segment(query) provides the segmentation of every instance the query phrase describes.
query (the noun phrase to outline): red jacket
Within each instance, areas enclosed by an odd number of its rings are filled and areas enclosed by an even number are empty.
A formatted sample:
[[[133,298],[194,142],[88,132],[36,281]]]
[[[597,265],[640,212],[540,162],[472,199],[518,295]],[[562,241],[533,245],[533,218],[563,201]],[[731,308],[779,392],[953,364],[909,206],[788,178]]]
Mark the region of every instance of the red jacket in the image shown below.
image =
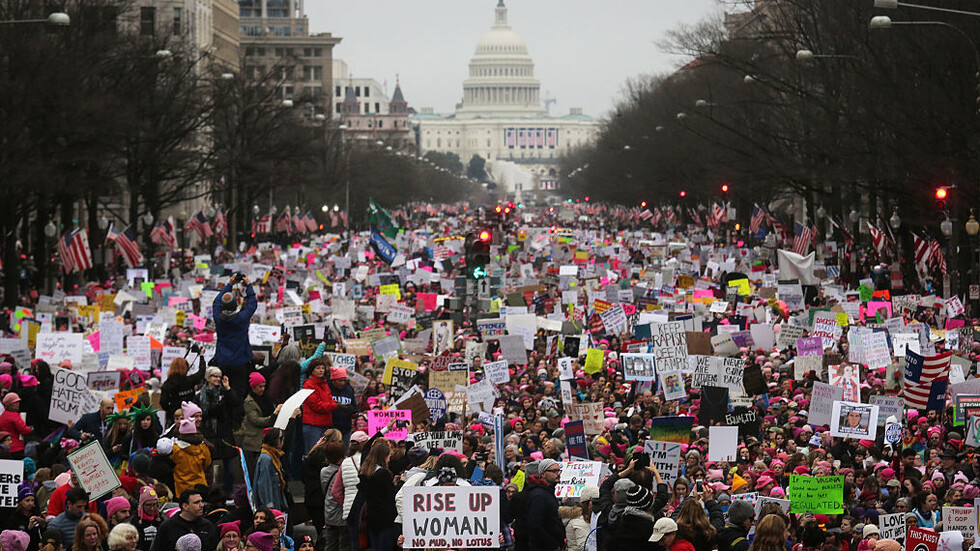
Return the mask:
[[[0,416],[0,430],[11,434],[12,438],[10,446],[10,452],[15,453],[23,451],[26,448],[21,436],[26,435],[32,432],[21,417],[19,412],[9,411],[4,411]]]
[[[329,385],[329,380],[320,379],[311,376],[303,384],[303,389],[311,389],[314,391],[304,402],[303,406],[302,423],[320,427],[328,427],[332,426],[332,411],[336,409],[338,405],[334,402]]]

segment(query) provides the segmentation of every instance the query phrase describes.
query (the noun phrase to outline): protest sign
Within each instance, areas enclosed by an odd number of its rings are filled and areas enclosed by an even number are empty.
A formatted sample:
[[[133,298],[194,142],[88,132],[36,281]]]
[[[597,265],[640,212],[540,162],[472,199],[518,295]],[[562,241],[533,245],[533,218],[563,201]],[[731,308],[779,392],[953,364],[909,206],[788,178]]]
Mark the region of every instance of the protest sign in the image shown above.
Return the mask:
[[[620,359],[624,374],[625,380],[656,380],[655,357],[651,354],[621,354]]]
[[[433,321],[432,329],[433,347],[433,353],[438,355],[444,351],[452,348],[453,342],[453,322],[450,320]]]
[[[742,384],[745,361],[741,358],[723,358],[721,361],[721,367],[719,370],[720,377],[719,386],[725,387],[729,389],[730,396],[740,396],[744,395]]]
[[[906,522],[905,517],[906,513],[894,513],[892,514],[879,515],[878,520],[878,526],[881,539],[897,539],[904,538],[906,529]]]
[[[833,411],[833,404],[837,401],[843,400],[843,389],[835,386],[820,382],[814,382],[811,402],[809,412],[809,422],[817,426],[830,425]]]
[[[690,385],[692,389],[699,389],[705,386],[718,386],[720,377],[719,372],[719,365],[720,359],[711,356],[697,355],[689,355],[689,361],[690,369],[692,373],[691,381]]]
[[[72,471],[78,480],[82,488],[88,495],[90,501],[95,501],[122,485],[113,468],[109,462],[101,445],[98,441],[94,441],[79,448],[67,456],[67,460]]]
[[[845,401],[836,401],[833,405],[831,420],[831,435],[838,437],[849,437],[859,439],[875,440],[878,426],[878,406]]]
[[[405,393],[412,385],[417,373],[418,364],[392,357],[387,359],[383,376],[382,382],[390,387],[394,397],[399,397]]]
[[[678,371],[666,372],[661,374],[661,387],[666,401],[673,401],[680,400],[688,396],[684,387],[684,378],[682,372]]]
[[[797,344],[797,340],[801,338],[805,335],[805,328],[798,326],[790,325],[783,323],[780,327],[780,331],[777,340],[777,346],[781,351]]]
[[[466,387],[469,383],[468,371],[430,371],[428,372],[429,388],[436,388],[440,390],[445,394],[449,393],[454,391],[457,385]]]
[[[448,403],[445,394],[437,388],[429,388],[425,394],[424,399],[430,412],[430,420],[436,424],[443,419],[447,411]]]
[[[555,496],[560,499],[567,498],[576,498],[581,496],[581,492],[585,485],[592,484],[598,486],[603,469],[604,464],[598,461],[574,461],[570,462],[562,462],[560,479],[555,488]]]
[[[333,366],[343,368],[349,371],[354,371],[356,364],[356,356],[353,354],[349,354],[329,352],[324,354],[329,357]]]
[[[709,443],[708,458],[713,461],[725,461],[734,462],[736,457],[738,437],[738,426],[709,426]]]
[[[403,513],[402,534],[405,539],[405,548],[499,548],[500,501],[501,492],[495,487],[415,486],[404,488],[402,506]]]
[[[291,417],[293,412],[304,403],[307,398],[315,391],[311,389],[301,389],[286,399],[280,409],[273,426],[278,429],[285,430]]]
[[[499,385],[506,384],[510,378],[507,361],[503,360],[483,363],[483,366],[485,377],[493,383]]]
[[[23,480],[24,470],[24,462],[17,460],[0,460],[0,508],[13,508],[17,506],[19,501],[18,496],[18,487]]]
[[[367,412],[368,424],[368,435],[372,436],[380,430],[388,425],[390,421],[395,420],[395,426],[388,431],[384,436],[386,439],[394,441],[399,440],[405,440],[409,433],[409,426],[412,421],[412,414],[411,410],[371,410]]]
[[[584,423],[581,419],[577,421],[571,421],[565,424],[564,428],[566,437],[568,454],[571,459],[590,460],[589,455],[584,427]]]
[[[831,476],[817,477],[790,475],[790,485],[788,495],[791,505],[791,512],[796,513],[810,512],[814,514],[843,514],[843,499],[844,481],[842,476]]]
[[[600,434],[604,431],[603,420],[603,402],[588,402],[586,403],[573,404],[573,416],[584,421],[584,427],[587,434]]]
[[[663,480],[669,487],[673,487],[673,481],[678,478],[678,472],[680,464],[681,444],[669,442],[650,440],[646,440],[644,444],[644,452],[650,456],[650,463],[657,468],[660,473]]]
[[[764,505],[768,503],[776,503],[784,513],[788,514],[790,509],[791,504],[789,500],[765,496],[760,496],[754,505],[755,507],[755,516],[757,520]]]
[[[843,399],[847,401],[856,402],[860,401],[860,375],[858,370],[853,366],[849,364],[842,364],[835,366],[829,366],[829,380],[831,385],[843,389]]]
[[[136,401],[141,393],[145,392],[145,387],[139,387],[128,390],[117,392],[113,394],[113,399],[115,403],[116,410],[119,412],[123,412],[129,409]]]
[[[933,530],[909,527],[906,533],[905,550],[910,551],[938,551],[940,535]]]
[[[903,417],[904,413],[904,400],[900,397],[890,396],[874,395],[869,398],[869,403],[879,407],[877,426],[884,426],[888,417],[893,416],[900,421]]]
[[[942,509],[942,523],[944,531],[958,531],[972,535],[977,527],[977,511],[972,507],[956,507],[944,506]]]
[[[98,411],[99,401],[88,389],[86,373],[79,373],[63,368],[55,368],[51,399],[49,410],[49,420],[60,423],[76,422],[82,414]]]
[[[409,438],[409,441],[414,442],[415,446],[424,449],[440,449],[461,451],[463,434],[462,431],[435,431],[416,433],[412,433]]]
[[[96,371],[86,373],[87,387],[92,390],[114,392],[120,388],[120,383],[121,371]]]
[[[82,359],[83,345],[83,335],[79,333],[56,332],[40,333],[36,336],[35,357],[43,360],[51,366],[55,366],[67,358],[74,366],[80,364]]]
[[[690,438],[695,419],[694,417],[658,417],[650,420],[650,439],[655,440],[685,444],[690,444]]]
[[[651,324],[650,351],[654,356],[656,368],[661,372],[674,371],[682,371],[687,369],[687,348],[686,335],[683,322],[672,322]]]

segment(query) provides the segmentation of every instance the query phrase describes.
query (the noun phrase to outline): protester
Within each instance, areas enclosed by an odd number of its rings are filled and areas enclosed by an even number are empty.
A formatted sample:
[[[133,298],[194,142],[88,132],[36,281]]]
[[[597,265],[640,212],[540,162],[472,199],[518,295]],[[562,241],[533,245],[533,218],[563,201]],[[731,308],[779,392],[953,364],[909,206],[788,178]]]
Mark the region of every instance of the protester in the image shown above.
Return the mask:
[[[164,551],[176,548],[177,541],[186,534],[193,534],[199,537],[202,549],[215,549],[218,542],[218,534],[213,524],[204,518],[204,500],[199,490],[189,489],[181,493],[179,499],[179,512],[161,524],[151,547],[149,551]]]
[[[110,530],[107,541],[109,551],[136,551],[139,540],[139,534],[137,530],[133,525],[126,523],[119,523]]]
[[[255,492],[255,503],[263,507],[282,510],[288,509],[286,494],[287,489],[285,476],[281,460],[283,454],[284,432],[274,427],[266,430],[262,443],[262,450],[257,462],[253,484]]]
[[[283,404],[274,405],[265,395],[266,385],[265,377],[257,373],[252,373],[248,378],[250,389],[244,401],[244,418],[240,433],[246,462],[249,473],[255,473],[255,465],[262,448],[263,432],[272,426]]]
[[[216,296],[212,305],[212,310],[216,334],[216,348],[212,364],[219,367],[229,379],[231,388],[240,396],[244,395],[248,388],[249,367],[253,357],[248,335],[250,321],[257,308],[256,295],[247,275],[236,272]],[[244,301],[239,300],[239,294],[235,289],[236,284],[243,286]]]
[[[308,454],[313,447],[319,441],[326,429],[331,427],[333,423],[332,413],[337,407],[330,389],[330,381],[326,378],[331,367],[322,359],[317,359],[310,363],[310,376],[303,384],[303,388],[313,391],[304,403],[302,426],[303,439],[305,444],[304,455]]]

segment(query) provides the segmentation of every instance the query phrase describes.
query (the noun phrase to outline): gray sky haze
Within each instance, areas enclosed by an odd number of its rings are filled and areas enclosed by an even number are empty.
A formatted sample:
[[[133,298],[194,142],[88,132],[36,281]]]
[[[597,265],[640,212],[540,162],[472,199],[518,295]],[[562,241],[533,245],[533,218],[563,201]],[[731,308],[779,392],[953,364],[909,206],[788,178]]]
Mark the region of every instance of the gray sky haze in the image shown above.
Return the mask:
[[[570,107],[582,107],[588,115],[603,116],[613,107],[627,78],[671,70],[686,60],[661,52],[655,43],[681,23],[694,23],[721,10],[714,0],[507,0],[509,24],[524,38],[535,64],[535,76],[541,83],[542,96],[552,95],[557,101],[550,112],[558,115],[567,113]],[[390,95],[398,73],[408,104],[414,108],[433,107],[438,113],[451,113],[462,94],[462,85],[478,39],[493,25],[496,0],[305,0],[312,32],[330,32],[344,40],[334,49],[334,56],[344,60],[355,77],[370,77],[387,84]]]

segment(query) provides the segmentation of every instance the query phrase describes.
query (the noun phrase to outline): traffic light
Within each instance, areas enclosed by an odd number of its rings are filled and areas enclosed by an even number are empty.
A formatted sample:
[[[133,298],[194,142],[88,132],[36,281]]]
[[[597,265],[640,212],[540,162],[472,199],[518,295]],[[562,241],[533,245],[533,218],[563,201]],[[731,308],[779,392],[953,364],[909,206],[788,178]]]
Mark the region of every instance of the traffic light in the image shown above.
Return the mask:
[[[465,247],[466,276],[470,279],[481,279],[488,276],[487,266],[490,261],[490,245],[492,238],[492,232],[488,229],[482,229],[468,235],[464,243]]]
[[[937,187],[934,194],[935,196],[937,208],[940,210],[946,210],[946,201],[948,194],[948,190],[944,187]]]
[[[723,194],[727,194],[729,190],[729,185],[726,183],[721,186],[721,190]]]

